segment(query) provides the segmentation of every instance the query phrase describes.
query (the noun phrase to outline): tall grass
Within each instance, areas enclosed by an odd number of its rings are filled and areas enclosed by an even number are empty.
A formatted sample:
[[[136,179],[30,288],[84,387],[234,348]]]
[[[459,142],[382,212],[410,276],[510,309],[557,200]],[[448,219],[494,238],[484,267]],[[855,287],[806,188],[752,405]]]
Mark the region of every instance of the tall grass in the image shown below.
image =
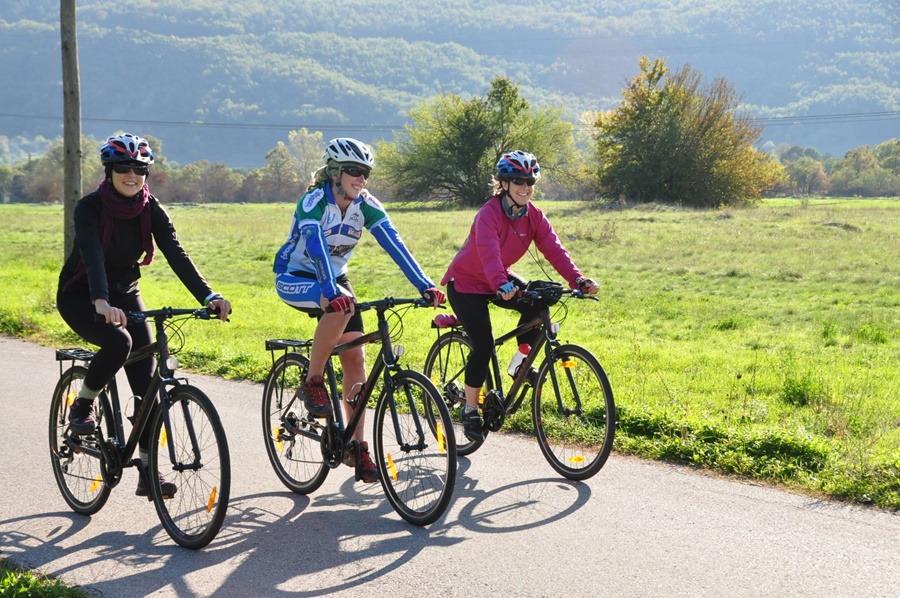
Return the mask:
[[[591,348],[609,373],[620,411],[616,450],[774,482],[834,498],[900,509],[900,405],[896,372],[900,354],[900,202],[893,200],[777,200],[749,210],[693,211],[656,206],[611,210],[583,203],[539,201],[581,270],[601,283],[601,302],[573,302],[560,336]],[[230,324],[190,322],[180,361],[192,369],[235,379],[262,380],[271,362],[263,344],[267,337],[311,337],[314,321],[280,303],[273,290],[271,260],[287,234],[293,205],[170,206],[169,210],[183,242],[213,287],[231,299],[236,309]],[[63,256],[61,206],[0,206],[0,331],[54,345],[85,344],[69,332],[54,310],[55,282]],[[428,274],[438,281],[468,231],[475,210],[419,208],[388,205],[393,221]],[[367,234],[351,262],[351,280],[362,299],[416,294],[396,267]],[[143,291],[150,306],[190,305],[193,301],[160,258],[144,272]],[[435,334],[427,325],[431,310],[411,310],[404,319],[405,362],[419,368]],[[543,259],[524,258],[514,269],[527,277],[556,277]],[[512,327],[514,315],[496,309],[493,323],[497,331]]]

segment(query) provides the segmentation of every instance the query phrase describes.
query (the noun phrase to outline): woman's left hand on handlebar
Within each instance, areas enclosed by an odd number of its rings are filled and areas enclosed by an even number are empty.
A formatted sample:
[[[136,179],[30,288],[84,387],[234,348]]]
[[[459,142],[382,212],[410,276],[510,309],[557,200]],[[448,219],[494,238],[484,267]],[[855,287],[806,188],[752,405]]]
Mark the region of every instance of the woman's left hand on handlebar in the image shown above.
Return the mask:
[[[446,300],[445,294],[440,290],[434,287],[432,287],[427,289],[422,292],[422,297],[426,300],[432,303],[433,307],[437,308],[438,306],[443,304]]]
[[[591,295],[599,293],[599,285],[593,280],[585,277],[581,277],[575,280],[578,289],[582,291],[583,293]]]
[[[228,316],[231,312],[231,305],[228,299],[222,298],[211,299],[207,307],[210,312],[217,315],[222,321],[227,321]]]

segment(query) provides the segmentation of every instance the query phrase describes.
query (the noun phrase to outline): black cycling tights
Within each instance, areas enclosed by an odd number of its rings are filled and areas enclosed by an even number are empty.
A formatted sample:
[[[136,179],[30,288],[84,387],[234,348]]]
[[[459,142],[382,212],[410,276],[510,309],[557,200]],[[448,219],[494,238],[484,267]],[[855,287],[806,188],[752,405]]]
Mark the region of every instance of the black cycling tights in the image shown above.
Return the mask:
[[[486,379],[494,344],[494,339],[488,305],[492,303],[502,308],[520,312],[519,325],[540,315],[541,308],[519,303],[514,299],[505,301],[493,294],[489,295],[457,292],[453,280],[447,284],[447,298],[455,314],[462,324],[473,345],[473,349],[469,356],[465,371],[465,385],[479,389]],[[518,337],[517,342],[534,345],[540,331],[536,329]]]
[[[99,348],[89,365],[83,384],[94,390],[101,390],[112,379],[124,363],[132,348],[140,348],[151,342],[151,328],[149,323],[130,325],[126,328],[105,323],[96,313],[87,291],[71,290],[57,292],[58,312],[75,333]],[[142,397],[148,389],[155,365],[155,359],[150,358],[137,361],[124,369],[133,394]],[[111,294],[109,304],[125,311],[142,311],[146,309],[139,291],[125,294]],[[147,426],[139,442],[140,446],[146,448],[149,441],[150,426]],[[139,408],[140,401],[136,401],[135,411]]]

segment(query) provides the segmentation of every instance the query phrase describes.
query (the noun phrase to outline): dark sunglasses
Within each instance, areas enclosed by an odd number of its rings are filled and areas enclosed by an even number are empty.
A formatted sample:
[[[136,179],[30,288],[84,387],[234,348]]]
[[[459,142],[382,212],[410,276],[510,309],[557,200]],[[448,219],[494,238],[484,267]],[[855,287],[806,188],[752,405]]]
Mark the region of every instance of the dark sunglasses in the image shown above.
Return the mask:
[[[136,175],[141,176],[147,176],[149,173],[149,166],[136,166],[120,164],[113,164],[112,169],[115,173],[123,175],[133,171]]]
[[[515,178],[510,181],[518,186],[524,185],[528,185],[529,187],[534,186],[536,182],[536,178]]]
[[[362,176],[363,178],[368,179],[370,174],[370,170],[358,167],[343,167],[342,171],[352,177],[358,177]]]

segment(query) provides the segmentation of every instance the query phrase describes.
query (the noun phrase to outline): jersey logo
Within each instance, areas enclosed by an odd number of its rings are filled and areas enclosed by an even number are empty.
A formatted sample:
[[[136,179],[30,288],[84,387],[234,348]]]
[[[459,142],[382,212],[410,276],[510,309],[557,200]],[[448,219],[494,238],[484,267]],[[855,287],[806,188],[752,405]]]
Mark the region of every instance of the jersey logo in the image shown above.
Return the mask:
[[[320,202],[324,196],[324,189],[318,187],[306,194],[303,200],[302,208],[304,212],[308,212]]]
[[[314,282],[286,282],[279,280],[277,283],[277,288],[279,292],[288,295],[299,295],[307,293],[311,290],[316,283]]]

